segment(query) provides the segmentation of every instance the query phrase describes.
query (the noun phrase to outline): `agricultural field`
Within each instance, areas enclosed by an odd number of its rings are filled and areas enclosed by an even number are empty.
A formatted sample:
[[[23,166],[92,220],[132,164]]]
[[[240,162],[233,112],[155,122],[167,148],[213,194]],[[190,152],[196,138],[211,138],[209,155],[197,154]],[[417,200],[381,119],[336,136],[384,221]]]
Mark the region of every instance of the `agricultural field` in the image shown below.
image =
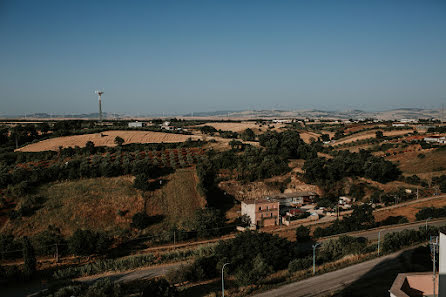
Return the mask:
[[[376,136],[376,131],[380,131],[378,130],[371,130],[369,131],[361,132],[359,133],[344,137],[340,139],[335,142],[335,145],[338,145],[353,142],[358,140],[362,140],[370,138],[375,138]],[[399,130],[387,131],[383,131],[383,135],[387,137],[392,136],[398,136],[413,132],[412,128],[407,130]]]
[[[268,125],[263,125],[261,126],[255,122],[251,121],[246,121],[248,122],[215,122],[217,123],[211,122],[200,125],[194,126],[198,128],[204,126],[211,126],[218,130],[229,131],[237,132],[238,133],[242,132],[246,129],[251,129],[255,132],[260,132],[262,133],[268,130]],[[273,130],[279,130],[285,126],[284,124],[278,123],[272,123],[269,125],[274,126]]]
[[[306,143],[310,143],[313,138],[315,141],[322,135],[317,133],[312,132],[300,131],[300,136],[304,142],[305,141]]]
[[[114,130],[101,133],[99,133],[52,138],[31,144],[18,149],[16,151],[27,152],[35,152],[51,150],[55,151],[59,150],[59,147],[76,147],[74,146],[84,147],[88,141],[92,141],[97,146],[116,146],[114,139],[118,136],[124,139],[124,144],[135,143],[176,143],[183,142],[190,138],[194,140],[201,139],[199,136],[147,131],[123,131]]]

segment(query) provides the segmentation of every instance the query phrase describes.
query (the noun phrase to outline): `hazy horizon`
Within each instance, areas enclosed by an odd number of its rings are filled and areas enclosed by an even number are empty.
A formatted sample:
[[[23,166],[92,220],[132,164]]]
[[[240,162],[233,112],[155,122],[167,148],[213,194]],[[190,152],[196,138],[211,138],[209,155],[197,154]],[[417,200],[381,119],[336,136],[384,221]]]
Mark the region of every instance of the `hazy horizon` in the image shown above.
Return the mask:
[[[152,1],[146,2],[94,1],[5,1],[0,2],[0,99],[0,115],[35,113],[72,114],[93,113],[97,111],[96,89],[104,89],[103,110],[109,113],[147,114],[205,112],[224,110],[291,110],[314,109],[342,111],[356,109],[372,112],[400,108],[439,109],[446,99],[446,1],[275,1]]]

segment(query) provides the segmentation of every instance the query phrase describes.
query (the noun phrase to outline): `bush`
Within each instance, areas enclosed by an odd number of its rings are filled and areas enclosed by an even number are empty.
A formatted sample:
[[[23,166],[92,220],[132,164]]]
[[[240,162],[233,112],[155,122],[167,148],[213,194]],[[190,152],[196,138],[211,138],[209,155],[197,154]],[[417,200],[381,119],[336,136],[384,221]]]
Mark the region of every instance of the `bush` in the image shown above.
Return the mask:
[[[296,242],[301,243],[311,241],[310,230],[309,228],[302,225],[296,229]]]
[[[173,297],[178,296],[178,292],[176,288],[175,287],[170,285],[164,278],[160,278],[162,279],[155,280],[151,280],[147,281],[147,284],[142,293],[142,297]]]
[[[289,264],[288,267],[289,272],[293,273],[294,272],[310,268],[312,265],[312,257],[310,256],[311,257],[300,258],[292,260]]]
[[[238,269],[235,276],[239,284],[244,285],[256,284],[264,278],[274,271],[273,267],[267,264],[260,254],[253,259],[252,269],[248,270]]]
[[[429,218],[434,218],[445,217],[446,215],[446,207],[439,208],[431,207],[425,207],[416,213],[416,219],[419,220],[425,220]]]
[[[77,255],[90,255],[96,253],[102,254],[108,249],[112,242],[112,241],[105,233],[90,231],[92,230],[85,230],[77,229],[73,234],[68,241],[69,251]]]
[[[95,282],[92,286],[90,286],[83,295],[83,296],[88,297],[118,297],[122,296],[121,287],[119,284],[114,282],[107,278]]]
[[[27,277],[31,277],[35,274],[36,270],[37,261],[36,260],[34,249],[29,240],[26,236],[23,239],[23,247],[24,267],[24,275]]]
[[[140,230],[142,230],[149,226],[150,222],[150,217],[144,212],[140,212],[133,215],[132,220],[131,226]]]

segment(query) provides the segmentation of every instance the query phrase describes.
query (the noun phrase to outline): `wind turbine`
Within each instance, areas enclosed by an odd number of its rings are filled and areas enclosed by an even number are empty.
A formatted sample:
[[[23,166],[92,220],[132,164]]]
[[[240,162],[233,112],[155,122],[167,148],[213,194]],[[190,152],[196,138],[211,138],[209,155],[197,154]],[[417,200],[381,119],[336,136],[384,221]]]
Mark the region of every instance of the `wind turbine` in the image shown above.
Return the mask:
[[[102,122],[102,112],[101,101],[101,97],[104,92],[105,91],[101,91],[97,90],[94,92],[98,95],[99,111],[99,122]]]

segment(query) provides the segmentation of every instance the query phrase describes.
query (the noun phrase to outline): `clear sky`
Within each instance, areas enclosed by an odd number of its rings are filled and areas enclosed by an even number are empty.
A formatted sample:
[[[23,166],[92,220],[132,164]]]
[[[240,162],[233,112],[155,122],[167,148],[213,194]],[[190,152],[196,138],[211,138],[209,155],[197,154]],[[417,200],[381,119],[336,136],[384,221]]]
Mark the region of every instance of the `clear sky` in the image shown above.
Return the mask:
[[[149,114],[154,113],[185,113],[193,111],[256,109],[299,109],[314,108],[332,110],[358,109],[378,110],[402,107],[439,108],[446,100],[446,0],[366,1],[362,0],[340,1],[222,0],[136,1],[0,0],[0,114],[44,112],[53,113],[87,113],[96,111],[97,100],[93,90],[104,89],[103,111]]]

